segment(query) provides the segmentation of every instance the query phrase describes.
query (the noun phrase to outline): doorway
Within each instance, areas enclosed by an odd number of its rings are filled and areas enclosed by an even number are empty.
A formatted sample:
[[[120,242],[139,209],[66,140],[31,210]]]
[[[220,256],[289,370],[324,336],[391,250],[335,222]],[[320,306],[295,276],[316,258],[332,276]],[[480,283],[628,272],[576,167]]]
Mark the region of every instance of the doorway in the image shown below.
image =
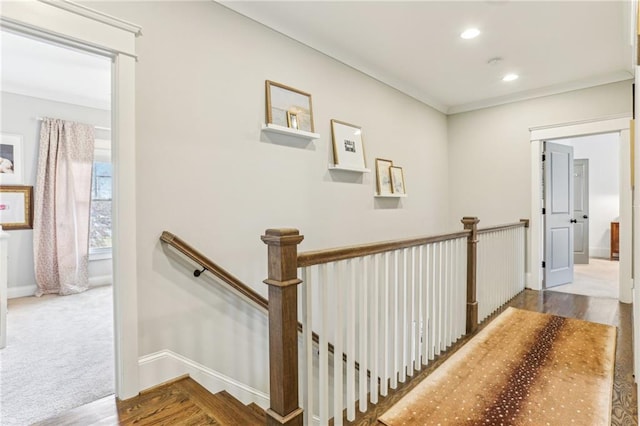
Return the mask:
[[[620,228],[630,230],[632,212],[629,156],[630,156],[630,117],[624,117],[563,124],[530,129],[531,133],[532,183],[531,238],[530,248],[531,270],[529,280],[529,287],[538,290],[543,290],[543,273],[542,262],[544,258],[543,242],[542,195],[542,142],[546,140],[555,141],[560,139],[609,133],[617,134],[620,142],[619,162],[620,168],[619,179],[620,197],[619,206]],[[619,301],[630,304],[632,300],[631,257],[631,232],[620,232],[619,291]]]
[[[567,182],[572,185],[571,192],[573,201],[571,214],[567,217],[572,223],[573,241],[571,273],[564,281],[552,283],[545,279],[544,288],[558,291],[591,296],[619,298],[619,267],[617,259],[613,260],[612,233],[612,225],[620,221],[620,133],[606,133],[569,138],[555,139],[552,146],[565,147],[573,152],[573,169]],[[549,253],[546,253],[545,259],[547,276],[550,268]],[[545,194],[552,191],[547,191],[551,183],[545,180]],[[589,174],[589,165],[593,167],[594,173]],[[552,213],[547,209],[545,219]]]
[[[0,17],[0,26],[6,30],[105,56],[111,58],[112,82],[111,118],[114,172],[113,177],[113,211],[112,234],[114,248],[113,255],[113,302],[115,365],[115,393],[119,399],[128,399],[139,393],[138,358],[137,242],[136,233],[136,184],[135,161],[136,155],[135,120],[135,69],[136,63],[135,38],[141,35],[141,27],[113,16],[68,2],[47,3],[43,2],[5,2]]]
[[[111,58],[2,30],[2,133],[13,135],[21,141],[21,158],[15,158],[15,167],[22,169],[20,185],[35,188],[39,158],[40,119],[47,117],[94,125],[96,137],[91,192],[91,207],[88,268],[90,289],[84,293],[65,296],[50,295],[35,299],[33,230],[10,231],[9,250],[8,287],[7,347],[2,350],[1,382],[0,391],[2,403],[0,424],[31,424],[75,407],[114,393],[114,369],[111,210]],[[24,401],[40,401],[25,410]],[[50,360],[55,360],[53,369]]]

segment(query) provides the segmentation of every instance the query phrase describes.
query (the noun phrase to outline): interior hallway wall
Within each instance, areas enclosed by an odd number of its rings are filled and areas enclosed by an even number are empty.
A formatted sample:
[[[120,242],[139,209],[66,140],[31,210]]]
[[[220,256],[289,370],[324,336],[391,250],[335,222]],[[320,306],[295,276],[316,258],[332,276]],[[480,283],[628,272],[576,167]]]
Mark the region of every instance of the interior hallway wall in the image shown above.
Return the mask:
[[[481,219],[480,226],[510,222],[531,216],[531,158],[529,129],[533,127],[609,117],[624,114],[631,116],[631,80],[556,95],[543,97],[450,116],[448,120],[449,152],[450,207],[451,219],[455,223],[457,216],[476,215]]]
[[[89,6],[142,25],[145,34],[137,40],[138,61],[136,67],[138,259],[140,356],[167,348],[263,392],[268,389],[266,316],[207,277],[193,278],[193,264],[180,261],[157,240],[164,229],[176,234],[265,296],[266,248],[259,238],[268,227],[296,227],[306,236],[299,249],[306,250],[441,232],[449,230],[447,121],[445,115],[341,63],[212,2],[91,2]],[[265,80],[273,80],[313,94],[314,123],[321,139],[308,143],[262,133],[261,127],[265,120]],[[367,165],[373,172],[363,175],[327,170],[332,158],[330,119],[334,118],[362,126]],[[401,200],[375,199],[374,158],[382,157],[404,167],[408,197]]]

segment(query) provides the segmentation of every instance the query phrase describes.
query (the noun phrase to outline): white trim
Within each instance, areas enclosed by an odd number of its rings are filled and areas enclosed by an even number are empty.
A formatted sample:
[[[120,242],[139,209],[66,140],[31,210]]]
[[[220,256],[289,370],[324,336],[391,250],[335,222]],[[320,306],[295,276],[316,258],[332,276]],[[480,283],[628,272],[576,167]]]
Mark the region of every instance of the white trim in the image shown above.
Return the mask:
[[[139,28],[134,34],[131,28],[123,29],[101,12],[66,1],[53,4],[36,1],[2,2],[0,14],[0,26],[25,35],[62,44],[86,51],[104,55],[112,58],[112,157],[114,165],[114,193],[112,238],[114,243],[113,255],[114,331],[116,386],[116,396],[123,400],[139,394],[138,371],[139,345],[136,218],[135,127],[135,37],[140,34]]]
[[[119,29],[133,33],[136,37],[142,35],[142,28],[138,25],[107,14],[67,0],[38,0],[42,2],[76,14]]]
[[[543,141],[564,138],[606,133],[619,133],[622,148],[624,144],[624,138],[628,138],[630,123],[630,118],[627,114],[625,117],[607,118],[537,127],[530,128],[531,156],[531,217],[530,228],[531,232],[530,251],[531,279],[530,288],[537,290],[542,290],[542,271],[541,264],[543,257],[542,243],[543,239],[543,233],[541,209],[542,192],[541,187],[541,157]],[[621,228],[630,229],[632,221],[631,212],[629,204],[631,195],[628,175],[629,161],[621,161],[620,192],[620,224]],[[631,277],[630,244],[620,246],[620,302],[631,303],[629,283]]]
[[[35,296],[37,289],[37,284],[32,284],[34,285],[29,285],[12,287],[8,287],[7,292],[7,298],[12,299],[24,297],[30,297]],[[113,281],[113,275],[101,275],[99,276],[89,277],[89,288],[97,287],[107,285],[112,285]]]
[[[225,390],[243,403],[248,404],[253,402],[265,409],[269,407],[269,394],[248,386],[188,358],[167,349],[161,351],[140,357],[139,362],[139,381],[141,389],[147,389],[170,380],[187,374],[210,392],[214,393]]]

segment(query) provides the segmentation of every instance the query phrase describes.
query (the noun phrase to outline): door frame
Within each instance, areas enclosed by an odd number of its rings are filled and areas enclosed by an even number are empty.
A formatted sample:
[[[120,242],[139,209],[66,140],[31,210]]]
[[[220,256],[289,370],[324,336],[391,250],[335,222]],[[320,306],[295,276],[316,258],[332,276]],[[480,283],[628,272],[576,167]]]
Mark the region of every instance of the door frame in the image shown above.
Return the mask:
[[[537,290],[542,290],[542,270],[541,263],[543,259],[543,233],[541,207],[542,191],[541,187],[542,177],[542,141],[551,141],[559,139],[607,133],[618,133],[620,140],[620,226],[624,229],[631,229],[632,219],[632,201],[630,179],[630,136],[631,116],[626,114],[613,117],[576,122],[534,127],[530,127],[531,173],[531,211],[529,259],[530,263],[530,275],[527,281],[527,287]],[[631,303],[633,285],[631,263],[632,244],[631,231],[620,237],[620,263],[619,300],[624,303]]]
[[[585,254],[581,253],[581,258],[584,254],[586,258],[586,262],[577,264],[589,264],[590,247],[589,243],[590,233],[589,227],[590,223],[590,214],[589,197],[589,158],[582,158],[576,159],[574,154],[574,176],[576,173],[576,163],[584,165],[583,186],[583,195],[582,193],[583,204],[586,208],[587,212],[586,214],[587,218],[581,217],[576,217],[575,202],[577,192],[575,185],[575,178],[574,181],[574,205],[573,214],[577,224],[582,223],[583,235],[583,242],[586,242]],[[575,253],[576,249],[574,243],[574,267],[576,264],[576,255]],[[575,240],[575,229],[574,227],[574,242]],[[586,227],[584,224],[586,220]]]
[[[137,254],[136,220],[135,125],[135,38],[141,34],[141,28],[137,25],[69,1],[55,2],[26,1],[22,2],[3,2],[0,14],[0,27],[26,36],[46,40],[78,49],[103,55],[112,58],[112,124],[113,197],[112,218],[114,317],[115,388],[116,398],[127,399],[139,394],[138,351]]]

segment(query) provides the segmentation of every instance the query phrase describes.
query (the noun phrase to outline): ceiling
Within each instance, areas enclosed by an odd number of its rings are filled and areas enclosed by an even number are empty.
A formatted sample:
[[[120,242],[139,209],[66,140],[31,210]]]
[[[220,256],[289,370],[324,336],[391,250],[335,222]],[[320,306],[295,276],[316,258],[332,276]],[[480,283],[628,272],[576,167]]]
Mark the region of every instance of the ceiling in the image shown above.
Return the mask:
[[[445,113],[453,113],[629,79],[633,77],[634,50],[632,32],[633,3],[629,1],[513,1],[506,0],[466,1],[221,1],[223,5],[365,73]],[[459,35],[469,27],[477,27],[482,33],[473,40],[463,40]],[[520,78],[511,82],[502,82],[505,73],[517,73]],[[502,59],[492,65],[488,62],[495,57]]]
[[[3,91],[45,99],[102,109],[110,109],[111,83],[111,62],[108,58],[40,41],[1,30],[0,35],[0,46],[1,70],[0,87]]]
[[[266,1],[220,1],[223,5],[359,70],[445,113],[454,113],[633,78],[632,1],[511,1],[507,0],[467,1]],[[2,31],[0,37],[2,67],[1,90],[108,110],[110,103],[110,61],[106,58],[50,44]],[[482,33],[473,40],[463,40],[458,35],[468,27],[477,27]],[[508,83],[500,79],[508,72],[516,72],[521,78]],[[495,64],[487,63],[495,57],[503,58]]]

